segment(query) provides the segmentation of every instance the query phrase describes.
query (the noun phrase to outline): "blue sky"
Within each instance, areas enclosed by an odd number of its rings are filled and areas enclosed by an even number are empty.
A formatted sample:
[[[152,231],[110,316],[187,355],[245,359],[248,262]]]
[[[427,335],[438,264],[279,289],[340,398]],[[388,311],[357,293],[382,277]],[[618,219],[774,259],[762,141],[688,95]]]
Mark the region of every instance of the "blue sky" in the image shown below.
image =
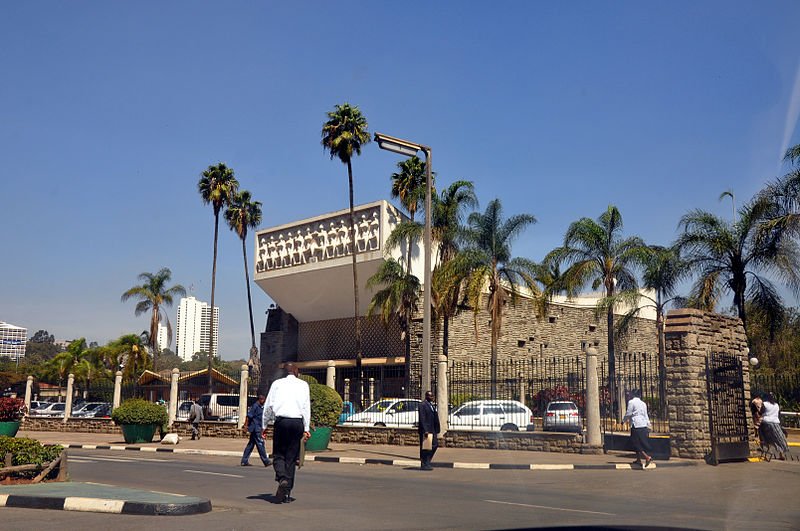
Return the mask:
[[[141,272],[171,267],[174,281],[194,288],[199,299],[210,300],[213,214],[196,192],[199,173],[210,164],[225,161],[264,208],[263,228],[343,208],[347,205],[346,169],[323,152],[319,133],[327,111],[343,101],[360,106],[373,130],[431,145],[439,185],[458,179],[474,180],[482,209],[491,199],[500,198],[506,215],[529,212],[539,220],[516,241],[514,254],[538,260],[559,243],[569,223],[585,216],[596,218],[610,203],[619,206],[628,232],[656,245],[673,241],[679,216],[696,207],[730,216],[730,202],[719,202],[720,193],[731,188],[740,202],[787,169],[780,162],[785,147],[800,142],[800,37],[800,2],[672,2],[669,6],[638,2],[403,2],[355,2],[7,2],[0,9],[0,156],[2,160],[0,223],[4,249],[0,263],[0,318],[30,330],[46,329],[62,340],[82,336],[101,343],[149,325],[119,298]],[[225,359],[245,358],[250,341],[240,242],[222,227],[216,297],[221,310],[221,352]],[[389,197],[389,177],[399,159],[372,143],[354,163],[356,204]],[[268,297],[253,285],[257,329],[263,329]],[[168,313],[175,326],[175,306]]]

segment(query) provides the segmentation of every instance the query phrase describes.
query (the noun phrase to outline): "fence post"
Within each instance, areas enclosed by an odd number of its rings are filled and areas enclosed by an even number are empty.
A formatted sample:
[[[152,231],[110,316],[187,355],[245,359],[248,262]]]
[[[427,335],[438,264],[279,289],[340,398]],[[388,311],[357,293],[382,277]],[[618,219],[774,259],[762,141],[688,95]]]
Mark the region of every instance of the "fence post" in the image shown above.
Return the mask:
[[[173,368],[171,375],[170,397],[169,406],[169,425],[171,428],[177,417],[178,397],[178,392],[179,368]]]
[[[521,372],[518,372],[519,390],[519,402],[525,405],[526,391],[526,383],[523,377]]]
[[[448,390],[447,359],[445,355],[438,355],[437,382],[437,387],[436,392],[438,407],[438,415],[440,423],[440,433],[443,434],[447,432],[448,428],[449,397]]]
[[[585,410],[587,426],[586,427],[586,444],[592,446],[602,446],[600,425],[599,383],[597,369],[597,349],[592,346],[586,349],[586,399]]]
[[[344,397],[344,400],[349,401],[350,399],[350,379],[345,377],[344,382],[344,389],[343,393]]]
[[[74,374],[68,374],[67,392],[63,423],[64,422],[66,423],[72,412],[73,393],[74,379]]]
[[[28,376],[27,378],[25,394],[25,398],[26,416],[29,415],[32,391],[33,380],[34,382],[33,376]]]
[[[374,377],[370,377],[369,380],[369,395],[368,393],[369,401],[370,405],[375,402],[375,384]]]
[[[244,364],[241,367],[239,398],[239,412],[237,424],[237,428],[241,429],[247,416],[248,382],[248,375],[249,371],[248,365]]]
[[[117,370],[115,377],[114,391],[113,398],[112,407],[112,411],[118,407],[119,407],[121,400],[121,394],[122,372]]]
[[[332,359],[327,362],[326,377],[326,385],[332,389],[335,389],[335,376],[336,374],[335,363]]]

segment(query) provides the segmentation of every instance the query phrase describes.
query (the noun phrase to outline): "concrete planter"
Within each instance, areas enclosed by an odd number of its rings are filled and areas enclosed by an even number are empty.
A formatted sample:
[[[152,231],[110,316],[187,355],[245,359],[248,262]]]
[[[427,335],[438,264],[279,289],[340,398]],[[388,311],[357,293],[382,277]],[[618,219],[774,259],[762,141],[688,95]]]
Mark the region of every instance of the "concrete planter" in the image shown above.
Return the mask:
[[[0,422],[0,436],[5,436],[14,437],[18,431],[20,426],[20,421],[16,420],[17,421],[4,421]]]
[[[124,438],[125,442],[129,444],[134,443],[147,443],[152,442],[153,436],[158,428],[158,425],[152,424],[148,425],[132,424],[125,424],[120,425]]]
[[[332,428],[330,427],[320,427],[318,428],[312,429],[310,438],[306,441],[305,445],[306,451],[315,452],[327,450],[331,438]]]

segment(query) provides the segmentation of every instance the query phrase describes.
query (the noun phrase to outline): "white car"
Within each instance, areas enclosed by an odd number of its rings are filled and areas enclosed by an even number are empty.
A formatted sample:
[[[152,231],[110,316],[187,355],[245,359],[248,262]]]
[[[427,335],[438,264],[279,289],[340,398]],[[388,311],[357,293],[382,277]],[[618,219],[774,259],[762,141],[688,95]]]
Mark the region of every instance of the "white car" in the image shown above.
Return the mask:
[[[533,425],[533,413],[529,408],[520,402],[511,400],[480,400],[467,402],[456,408],[448,417],[449,428],[456,430],[497,431],[529,431]]]
[[[341,424],[344,426],[367,426],[390,427],[401,427],[412,428],[418,426],[418,409],[421,401],[416,399],[397,399],[385,398],[375,403],[363,411],[350,416]]]
[[[188,420],[189,415],[191,407],[193,403],[192,401],[182,401],[177,408],[176,417],[177,420]]]
[[[48,417],[63,417],[65,412],[66,403],[62,402],[55,403],[51,403],[30,412],[31,416]]]
[[[106,404],[102,402],[86,402],[76,409],[72,411],[72,417],[93,417],[96,409]]]

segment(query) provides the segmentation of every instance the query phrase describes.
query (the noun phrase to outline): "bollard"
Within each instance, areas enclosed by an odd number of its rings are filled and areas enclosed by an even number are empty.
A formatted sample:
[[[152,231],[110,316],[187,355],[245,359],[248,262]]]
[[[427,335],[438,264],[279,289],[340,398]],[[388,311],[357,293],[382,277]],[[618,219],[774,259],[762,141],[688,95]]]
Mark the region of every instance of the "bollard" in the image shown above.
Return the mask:
[[[112,411],[118,407],[119,407],[121,400],[121,392],[122,372],[117,370],[115,377],[114,392],[113,396]]]
[[[169,406],[169,425],[171,428],[177,417],[178,400],[179,400],[178,392],[179,368],[173,368],[171,375],[170,397]]]
[[[69,373],[68,377],[67,390],[66,402],[64,414],[63,422],[66,423],[72,412],[73,394],[74,378],[74,374]]]
[[[30,407],[32,390],[33,380],[34,382],[33,376],[28,376],[27,378],[25,394],[25,399],[26,417],[30,412]]]
[[[602,442],[600,426],[599,381],[597,371],[597,349],[593,347],[589,347],[586,351],[586,403],[585,407],[586,421],[586,443],[591,446],[602,446]]]

